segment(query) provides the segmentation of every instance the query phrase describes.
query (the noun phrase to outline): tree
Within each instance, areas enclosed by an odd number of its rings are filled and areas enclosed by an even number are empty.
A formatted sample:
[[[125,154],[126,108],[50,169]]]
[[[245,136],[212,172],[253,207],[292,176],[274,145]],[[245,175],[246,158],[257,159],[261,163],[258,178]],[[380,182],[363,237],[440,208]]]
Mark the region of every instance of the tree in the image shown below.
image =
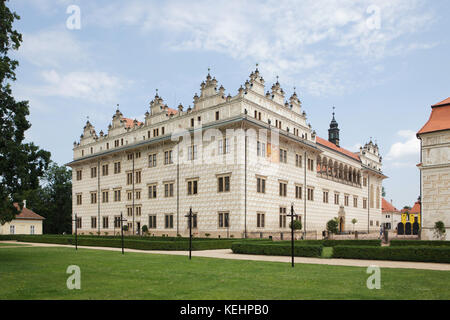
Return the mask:
[[[445,227],[444,222],[440,221],[437,221],[435,224],[434,229],[434,233],[437,238],[441,240],[442,240],[445,235],[446,231]]]
[[[385,187],[383,185],[382,188],[382,197],[386,197]]]
[[[294,231],[297,230],[301,230],[302,228],[302,224],[300,220],[294,220],[293,223]],[[292,223],[289,223],[289,228],[292,228]]]
[[[13,22],[21,18],[15,12],[11,12],[6,5],[6,1],[0,1],[0,8],[0,123],[0,224],[13,220],[18,211],[12,204],[18,201],[21,211],[23,198],[21,198],[25,191],[39,188],[39,179],[47,168],[50,158],[50,153],[40,149],[32,143],[23,143],[25,131],[29,129],[31,125],[26,118],[29,114],[28,101],[17,101],[12,97],[11,82],[16,80],[15,70],[19,63],[8,56],[9,50],[18,50],[22,41],[22,35],[17,31],[13,29]]]
[[[338,219],[336,218],[333,219],[328,221],[327,224],[327,231],[330,233],[334,234],[338,233]]]
[[[64,166],[60,166],[52,162],[41,181],[41,186],[35,189],[23,192],[20,197],[27,200],[27,207],[46,218],[43,223],[44,233],[56,234],[67,233],[71,233],[72,229],[72,181],[71,183],[72,171]]]
[[[148,228],[147,225],[143,225],[142,228],[142,233],[145,234],[148,232]]]
[[[357,219],[355,218],[354,217],[351,221],[353,225],[353,232],[354,230],[355,224],[357,223]]]

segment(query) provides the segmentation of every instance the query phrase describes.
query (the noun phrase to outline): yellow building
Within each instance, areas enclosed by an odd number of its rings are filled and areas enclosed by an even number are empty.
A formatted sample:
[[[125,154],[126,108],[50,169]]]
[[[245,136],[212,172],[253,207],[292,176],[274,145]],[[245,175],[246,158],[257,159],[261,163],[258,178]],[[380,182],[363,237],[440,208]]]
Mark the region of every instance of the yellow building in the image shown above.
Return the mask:
[[[15,234],[43,234],[43,221],[45,218],[37,214],[26,207],[26,201],[24,201],[24,206],[21,212],[16,215],[15,219],[2,225],[0,225],[0,234],[4,235]],[[14,206],[19,209],[19,205],[14,202]]]
[[[401,221],[398,225],[398,234],[401,235],[405,234],[408,235],[416,235],[419,233],[421,222],[420,211],[421,204],[419,199],[411,209],[401,209]]]

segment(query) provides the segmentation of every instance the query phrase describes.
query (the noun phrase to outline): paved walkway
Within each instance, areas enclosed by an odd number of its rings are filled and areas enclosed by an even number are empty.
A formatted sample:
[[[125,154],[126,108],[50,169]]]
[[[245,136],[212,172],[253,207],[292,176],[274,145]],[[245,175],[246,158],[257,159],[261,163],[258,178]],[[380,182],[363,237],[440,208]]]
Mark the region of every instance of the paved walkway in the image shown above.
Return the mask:
[[[304,264],[316,264],[327,265],[350,266],[361,267],[376,266],[383,268],[395,268],[418,269],[431,270],[450,271],[450,264],[439,263],[417,262],[395,261],[373,260],[345,259],[319,258],[295,257],[295,263]],[[201,257],[226,259],[260,261],[279,262],[291,262],[291,257],[283,256],[250,255],[246,254],[233,254],[231,249],[220,249],[214,250],[192,251],[192,257]],[[188,251],[169,251],[143,250],[129,249],[125,248],[125,253],[129,252],[151,254],[188,255]],[[24,244],[37,247],[69,247],[68,245],[20,242],[20,244]],[[78,246],[78,248],[95,250],[116,251],[121,251],[121,248],[82,246]],[[1,241],[0,243],[18,243],[15,241]]]

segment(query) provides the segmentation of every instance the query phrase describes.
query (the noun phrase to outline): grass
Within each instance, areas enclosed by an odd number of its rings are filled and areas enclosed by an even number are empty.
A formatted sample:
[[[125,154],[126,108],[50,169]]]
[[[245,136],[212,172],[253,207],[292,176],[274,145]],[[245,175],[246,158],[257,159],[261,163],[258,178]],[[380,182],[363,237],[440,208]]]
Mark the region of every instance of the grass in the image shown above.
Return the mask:
[[[18,243],[17,244],[15,243],[1,243],[0,241],[0,247],[5,246],[26,246],[26,244],[22,244]]]
[[[4,248],[0,250],[0,299],[195,299],[390,299],[450,299],[450,272],[406,269],[381,269],[381,290],[369,290],[366,286],[368,275],[365,268],[304,264],[297,264],[294,269],[287,263],[233,260],[194,257],[190,262],[185,256],[133,253],[127,253],[123,256],[118,252],[83,249],[76,251],[71,248],[50,248],[25,247],[21,248]],[[68,290],[66,286],[68,275],[65,271],[69,265],[78,265],[81,270],[81,290]]]

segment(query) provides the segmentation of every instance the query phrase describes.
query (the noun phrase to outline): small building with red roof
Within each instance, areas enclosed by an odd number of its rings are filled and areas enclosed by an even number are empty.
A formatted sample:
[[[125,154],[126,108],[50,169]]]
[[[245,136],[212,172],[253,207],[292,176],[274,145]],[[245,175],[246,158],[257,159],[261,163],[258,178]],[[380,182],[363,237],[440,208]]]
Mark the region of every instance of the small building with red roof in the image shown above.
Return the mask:
[[[420,169],[421,192],[421,203],[416,203],[410,212],[417,211],[421,217],[421,238],[429,240],[436,239],[434,231],[434,226],[436,222],[441,221],[444,223],[446,230],[445,236],[446,240],[450,240],[450,97],[431,106],[431,113],[429,119],[417,133],[417,137],[421,142],[421,156],[420,163],[416,166]]]
[[[397,225],[401,220],[401,213],[392,203],[392,199],[391,202],[388,201],[384,198],[382,198],[382,223],[387,230],[395,230],[397,226]]]
[[[34,212],[26,207],[26,200],[24,200],[23,207],[21,211],[18,203],[14,203],[14,206],[20,211],[12,221],[8,222],[7,221],[4,225],[0,225],[0,234],[4,235],[17,234],[43,234],[43,221],[45,218]]]

